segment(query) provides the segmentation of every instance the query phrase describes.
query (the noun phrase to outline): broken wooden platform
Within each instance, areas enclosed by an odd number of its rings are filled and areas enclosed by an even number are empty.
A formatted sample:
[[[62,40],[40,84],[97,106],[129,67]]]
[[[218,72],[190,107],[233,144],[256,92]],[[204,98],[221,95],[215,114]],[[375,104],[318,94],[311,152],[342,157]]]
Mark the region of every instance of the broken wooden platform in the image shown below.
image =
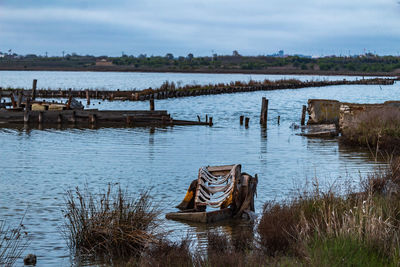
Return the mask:
[[[82,127],[93,126],[126,126],[130,127],[141,126],[162,126],[185,125],[203,125],[212,126],[212,123],[206,122],[179,120],[175,120],[164,110],[151,111],[145,110],[99,110],[95,109],[83,110],[32,110],[26,111],[18,109],[4,109],[0,111],[0,127],[4,127],[8,125],[28,125],[32,126],[39,125],[43,126],[66,125],[70,125]]]
[[[326,137],[333,137],[338,136],[338,132],[337,128],[335,124],[320,124],[318,125],[312,125],[302,126],[302,132],[297,134],[297,135],[309,137],[319,137],[317,138]]]

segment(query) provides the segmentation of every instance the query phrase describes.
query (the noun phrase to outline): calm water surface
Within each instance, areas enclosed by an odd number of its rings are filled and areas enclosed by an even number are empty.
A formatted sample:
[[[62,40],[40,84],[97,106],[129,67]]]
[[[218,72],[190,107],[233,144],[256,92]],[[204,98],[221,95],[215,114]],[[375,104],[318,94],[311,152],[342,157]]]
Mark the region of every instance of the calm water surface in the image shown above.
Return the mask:
[[[378,164],[371,160],[368,152],[353,150],[339,145],[336,139],[308,139],[297,135],[289,126],[294,122],[299,123],[302,105],[310,98],[323,98],[364,103],[371,103],[399,99],[399,83],[392,86],[340,86],[218,95],[160,100],[156,101],[156,109],[166,109],[177,119],[196,119],[196,115],[214,117],[215,127],[196,126],[156,128],[125,128],[75,129],[60,130],[56,129],[36,130],[0,129],[0,217],[16,224],[26,212],[24,223],[33,240],[26,252],[38,255],[38,266],[70,266],[71,262],[68,249],[60,231],[63,222],[62,211],[66,190],[86,184],[95,192],[102,190],[111,182],[128,186],[131,193],[151,187],[155,202],[166,212],[174,211],[174,206],[181,201],[190,182],[197,177],[197,171],[200,166],[240,163],[243,171],[259,175],[258,195],[256,207],[258,213],[266,200],[280,199],[290,196],[296,186],[316,177],[322,182],[342,181],[349,178],[357,182],[360,176],[372,171]],[[170,221],[165,221],[165,229],[172,230],[172,238],[177,238],[190,233],[198,243],[205,244],[207,230],[217,228],[227,233],[234,231],[231,225],[199,226]],[[92,108],[109,109],[148,109],[148,102],[96,102]],[[268,131],[261,130],[258,123],[262,95],[269,99]],[[247,130],[239,125],[239,115],[250,117],[250,126]],[[277,115],[281,115],[281,126],[277,125]],[[199,79],[197,75],[193,75],[192,80]]]
[[[265,79],[274,80],[289,78],[295,78],[303,81],[310,80],[341,80],[345,78],[349,80],[359,79],[363,77],[328,76],[296,75],[271,75],[249,74],[202,74],[180,73],[151,73],[129,72],[77,72],[55,71],[0,71],[0,87],[7,88],[7,87],[16,88],[31,88],[33,78],[38,80],[38,88],[66,89],[70,88],[77,89],[100,89],[115,90],[119,89],[124,90],[145,89],[150,87],[157,88],[166,80],[175,82],[177,85],[196,84],[200,85],[222,83],[228,83],[232,81],[242,81],[247,82],[251,80],[261,81]]]

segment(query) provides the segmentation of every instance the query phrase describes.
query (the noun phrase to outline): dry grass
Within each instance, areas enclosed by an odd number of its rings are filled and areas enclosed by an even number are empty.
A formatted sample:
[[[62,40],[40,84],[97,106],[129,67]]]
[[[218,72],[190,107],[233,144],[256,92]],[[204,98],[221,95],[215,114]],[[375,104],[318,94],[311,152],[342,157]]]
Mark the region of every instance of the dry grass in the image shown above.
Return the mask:
[[[65,225],[67,240],[72,250],[81,256],[100,258],[108,260],[120,258],[138,257],[142,252],[148,243],[155,239],[154,232],[157,226],[157,217],[159,213],[152,205],[151,199],[148,192],[144,192],[134,199],[119,187],[117,188],[109,185],[107,191],[97,196],[86,188],[82,192],[78,187],[74,190],[68,192],[66,196]]]
[[[395,160],[388,169],[380,171],[367,177],[361,185],[362,192],[356,192],[349,190],[349,194],[344,196],[333,190],[323,193],[317,188],[310,194],[301,194],[288,203],[267,203],[265,207],[257,230],[260,236],[260,244],[267,254],[272,256],[287,255],[297,257],[312,263],[312,258],[318,248],[311,245],[317,243],[332,246],[348,246],[352,248],[358,245],[366,249],[359,255],[361,259],[373,254],[365,251],[372,251],[377,260],[393,262],[399,260],[400,250],[400,185],[398,177],[399,161]],[[323,253],[328,253],[330,249],[328,249]]]
[[[13,266],[18,258],[19,259],[21,255],[28,245],[28,241],[27,234],[24,230],[24,227],[21,221],[17,227],[12,227],[6,224],[6,222],[0,219],[0,266]]]
[[[352,124],[345,128],[342,133],[342,140],[347,143],[360,145],[369,147],[375,150],[387,151],[390,154],[396,154],[400,153],[400,108],[395,108],[385,107],[385,109],[377,109],[364,112],[356,117],[352,123]]]

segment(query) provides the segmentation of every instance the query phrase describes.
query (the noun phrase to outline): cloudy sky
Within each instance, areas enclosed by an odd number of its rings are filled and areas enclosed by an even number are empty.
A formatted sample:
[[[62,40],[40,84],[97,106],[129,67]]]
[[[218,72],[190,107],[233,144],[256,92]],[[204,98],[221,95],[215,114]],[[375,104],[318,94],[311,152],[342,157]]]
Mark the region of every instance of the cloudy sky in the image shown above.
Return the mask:
[[[51,55],[61,55],[62,51],[70,53],[101,55],[112,55],[131,54],[164,55],[169,52],[175,55],[186,55],[191,52],[196,55],[229,54],[236,50],[245,55],[261,55],[274,53],[281,49],[290,54],[326,55],[333,54],[341,55],[358,54],[369,51],[384,54],[400,55],[400,5],[397,0],[211,0],[39,0],[0,0],[0,51],[11,50],[20,54],[34,53],[43,54],[47,51]]]

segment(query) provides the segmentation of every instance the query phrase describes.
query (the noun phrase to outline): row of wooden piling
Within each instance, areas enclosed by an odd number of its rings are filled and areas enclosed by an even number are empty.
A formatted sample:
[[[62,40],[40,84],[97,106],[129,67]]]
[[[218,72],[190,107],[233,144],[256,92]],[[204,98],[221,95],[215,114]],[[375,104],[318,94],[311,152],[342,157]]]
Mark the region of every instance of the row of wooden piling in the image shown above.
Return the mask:
[[[262,128],[266,128],[267,126],[268,112],[268,106],[269,100],[265,98],[267,97],[262,97],[261,109],[260,120],[260,124]],[[250,118],[241,115],[239,119],[240,125],[243,125],[243,121],[245,126],[247,129],[249,125]],[[304,126],[305,124],[307,108],[306,105],[303,105],[302,108],[301,125]],[[277,124],[280,125],[280,115],[278,115],[277,120]]]
[[[147,89],[139,91],[133,90],[118,90],[114,91],[106,90],[74,90],[70,89],[66,90],[53,90],[37,89],[37,79],[33,80],[32,90],[18,89],[4,89],[0,90],[0,98],[3,96],[8,97],[10,94],[18,92],[25,96],[30,96],[33,101],[36,97],[45,98],[66,98],[70,96],[77,98],[86,98],[88,104],[90,104],[90,99],[115,100],[140,101],[155,99],[163,99],[170,98],[194,96],[218,94],[258,91],[285,89],[295,89],[309,87],[318,87],[336,85],[351,85],[355,84],[374,85],[393,85],[396,79],[378,78],[374,79],[366,79],[350,81],[346,80],[332,81],[285,81],[285,80],[273,82],[269,84],[262,84],[238,86],[232,86],[228,85],[223,87],[216,86],[212,88],[198,87],[189,87],[186,89],[180,88],[175,90],[159,89]]]

